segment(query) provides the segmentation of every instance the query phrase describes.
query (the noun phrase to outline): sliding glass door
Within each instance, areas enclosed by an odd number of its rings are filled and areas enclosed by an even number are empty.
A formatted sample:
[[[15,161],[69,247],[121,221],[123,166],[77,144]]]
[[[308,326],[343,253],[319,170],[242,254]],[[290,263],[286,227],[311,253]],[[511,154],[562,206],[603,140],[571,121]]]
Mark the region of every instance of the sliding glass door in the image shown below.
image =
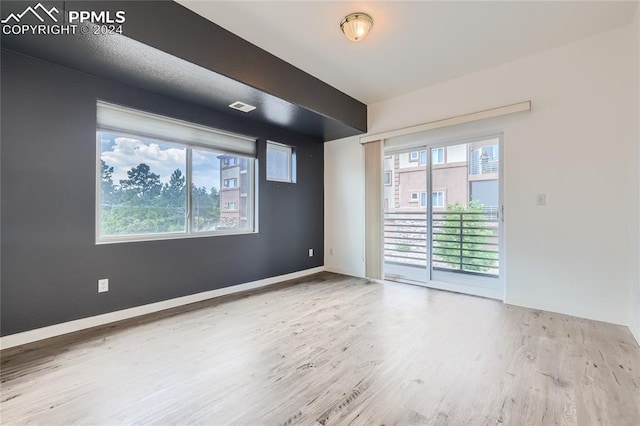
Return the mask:
[[[502,136],[496,135],[451,143],[433,144],[385,152],[384,164],[384,232],[385,278],[450,290],[499,298],[503,297],[500,278],[502,220],[501,211],[500,147]]]
[[[427,188],[427,163],[428,157],[426,148],[421,148],[389,153],[385,153],[384,164],[384,271],[386,279],[419,283],[425,283],[427,279],[428,263]]]

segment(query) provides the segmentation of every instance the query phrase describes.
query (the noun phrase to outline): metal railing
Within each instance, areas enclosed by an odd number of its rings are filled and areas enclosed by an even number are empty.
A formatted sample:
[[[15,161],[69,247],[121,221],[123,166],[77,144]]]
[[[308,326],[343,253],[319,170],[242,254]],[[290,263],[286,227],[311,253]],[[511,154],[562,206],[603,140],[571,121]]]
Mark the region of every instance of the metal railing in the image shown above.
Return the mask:
[[[488,157],[486,158],[474,158],[470,159],[469,164],[469,175],[478,175],[487,174],[498,173],[499,169],[499,157]]]
[[[488,209],[481,211],[455,211],[433,212],[432,217],[431,232],[432,248],[431,252],[433,268],[439,270],[478,275],[498,276],[499,267],[499,221],[496,209]],[[384,262],[426,268],[427,264],[428,235],[429,229],[425,212],[385,213],[384,220]]]

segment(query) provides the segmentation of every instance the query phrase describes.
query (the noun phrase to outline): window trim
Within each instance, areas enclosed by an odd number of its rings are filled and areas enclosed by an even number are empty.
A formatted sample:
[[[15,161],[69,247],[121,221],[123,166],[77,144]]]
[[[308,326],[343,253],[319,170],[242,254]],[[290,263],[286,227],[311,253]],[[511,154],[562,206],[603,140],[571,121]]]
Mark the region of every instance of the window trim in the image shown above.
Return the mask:
[[[409,155],[409,160],[410,162],[414,162],[419,161],[419,151],[411,151]],[[414,154],[416,154],[415,156],[414,158]]]
[[[200,144],[191,145],[173,140],[164,139],[96,126],[96,159],[94,175],[95,181],[95,244],[97,245],[152,241],[184,239],[222,236],[254,234],[259,233],[258,222],[259,188],[258,159],[246,154],[230,153],[212,146],[204,146]],[[101,182],[100,178],[101,162],[101,132],[106,132],[132,138],[180,147],[186,149],[185,162],[186,212],[185,216],[186,226],[184,231],[106,236],[100,235],[101,213]],[[192,231],[192,193],[191,189],[192,183],[192,153],[193,149],[226,154],[246,158],[250,163],[247,182],[252,184],[253,197],[246,197],[248,202],[247,211],[252,212],[250,228],[246,229],[227,229],[220,231]]]
[[[420,150],[419,161],[419,166],[422,167],[426,167],[428,160],[427,150]],[[422,156],[424,153],[424,162]]]
[[[237,189],[239,188],[238,183],[238,179],[236,178],[227,178],[223,179],[223,184],[220,190],[225,189]],[[228,186],[228,182],[234,182],[233,186],[229,185]]]
[[[268,140],[267,139],[265,154],[265,176],[267,181],[296,184],[296,168],[295,164],[296,158],[295,148],[292,146]],[[269,177],[268,170],[268,153],[270,148],[287,154],[288,160],[288,178],[284,179]]]
[[[419,202],[420,200],[419,192],[411,192],[410,195],[410,202]],[[415,194],[415,198],[414,196]]]
[[[234,157],[228,156],[230,157],[225,158],[221,167],[224,168],[232,168],[238,165],[237,161],[235,159],[238,157]],[[234,158],[234,162],[232,164],[229,160],[232,158]]]
[[[420,194],[419,204],[420,202],[420,208],[426,208],[428,204],[427,193],[426,191],[421,191]],[[423,204],[423,196],[425,201]]]
[[[432,208],[445,208],[446,206],[446,191],[444,190],[433,190],[432,193]],[[441,193],[442,195],[442,205],[437,205],[434,203],[433,202],[433,196],[434,198],[435,194],[439,194]]]
[[[237,203],[239,203],[236,201],[229,201],[225,203],[225,210],[228,211],[239,211]],[[235,208],[230,208],[229,206],[232,202],[234,207]]]
[[[383,184],[386,186],[391,186],[393,183],[391,171],[387,170],[388,171],[383,171]],[[388,182],[387,184],[387,176],[389,177]]]
[[[435,148],[431,148],[432,164],[433,165],[441,165],[446,163],[445,155],[446,155],[445,151],[445,147],[437,147]],[[441,151],[442,153],[442,161],[435,161],[435,158],[433,154],[434,151]]]

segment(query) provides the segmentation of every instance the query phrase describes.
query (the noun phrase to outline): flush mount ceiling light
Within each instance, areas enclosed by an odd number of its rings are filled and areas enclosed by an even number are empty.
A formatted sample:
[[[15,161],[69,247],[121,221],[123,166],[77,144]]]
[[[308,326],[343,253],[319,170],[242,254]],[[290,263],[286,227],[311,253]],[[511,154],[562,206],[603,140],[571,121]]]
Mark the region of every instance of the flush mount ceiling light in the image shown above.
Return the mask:
[[[373,19],[367,14],[360,12],[348,14],[341,22],[339,26],[349,41],[360,41],[366,37],[373,25]]]

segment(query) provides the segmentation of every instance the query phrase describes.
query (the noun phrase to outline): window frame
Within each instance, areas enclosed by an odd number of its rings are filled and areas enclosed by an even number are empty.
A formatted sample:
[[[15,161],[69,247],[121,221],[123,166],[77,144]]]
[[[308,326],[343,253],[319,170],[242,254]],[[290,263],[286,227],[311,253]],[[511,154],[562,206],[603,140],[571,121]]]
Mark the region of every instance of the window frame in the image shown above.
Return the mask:
[[[383,184],[386,186],[391,186],[393,182],[392,179],[391,171],[388,170],[383,172]],[[388,180],[387,178],[388,176]]]
[[[432,192],[432,208],[445,208],[446,206],[446,192],[443,190],[435,190],[433,191]],[[436,204],[434,201],[434,197],[436,197],[436,194],[442,194],[442,205]]]
[[[420,201],[420,197],[419,192],[411,192],[410,195],[410,202],[418,202]]]
[[[419,151],[411,151],[409,155],[409,161],[411,162],[415,162],[419,160]],[[414,155],[415,153],[415,157]]]
[[[445,155],[446,155],[445,151],[445,147],[439,147],[435,148],[431,148],[432,164],[433,165],[441,165],[446,163]],[[442,161],[435,161],[437,160],[435,159],[440,157],[440,155],[434,156],[434,151],[438,152],[442,152]]]
[[[420,204],[420,208],[426,208],[427,206],[428,201],[427,198],[427,192],[425,191],[421,191],[420,194],[420,198],[419,200]]]
[[[222,167],[226,168],[230,168],[236,166],[237,164],[236,157],[227,157],[223,162]],[[234,158],[234,162],[233,163],[229,161],[232,158]]]
[[[238,179],[236,178],[227,178],[223,180],[223,184],[220,189],[222,189],[222,187],[226,188],[231,189],[239,188],[238,183]],[[229,185],[228,183],[233,181],[233,185]]]
[[[259,233],[258,222],[258,198],[259,194],[258,165],[258,159],[245,154],[231,153],[213,146],[204,146],[200,144],[189,144],[173,140],[156,138],[125,131],[96,126],[96,154],[95,177],[96,181],[95,190],[95,245],[151,241],[197,238],[234,235],[252,234]],[[118,235],[101,235],[102,198],[101,193],[101,136],[102,132],[131,138],[147,142],[153,142],[185,149],[185,185],[186,189],[185,206],[185,231],[145,233]],[[247,212],[251,217],[247,219],[250,224],[247,229],[227,229],[219,231],[193,231],[192,200],[192,185],[193,169],[192,150],[207,151],[219,154],[225,154],[248,159],[247,182],[250,187],[252,197],[247,197]],[[225,187],[221,184],[218,192]],[[225,167],[221,162],[221,169]]]
[[[265,176],[267,181],[296,184],[296,156],[295,147],[270,140],[267,140],[265,154]],[[288,161],[287,179],[282,179],[269,176],[268,159],[269,149],[286,153]]]
[[[421,150],[419,153],[419,166],[422,167],[426,167],[428,161],[427,150]],[[423,159],[423,155],[424,153],[424,157]]]

